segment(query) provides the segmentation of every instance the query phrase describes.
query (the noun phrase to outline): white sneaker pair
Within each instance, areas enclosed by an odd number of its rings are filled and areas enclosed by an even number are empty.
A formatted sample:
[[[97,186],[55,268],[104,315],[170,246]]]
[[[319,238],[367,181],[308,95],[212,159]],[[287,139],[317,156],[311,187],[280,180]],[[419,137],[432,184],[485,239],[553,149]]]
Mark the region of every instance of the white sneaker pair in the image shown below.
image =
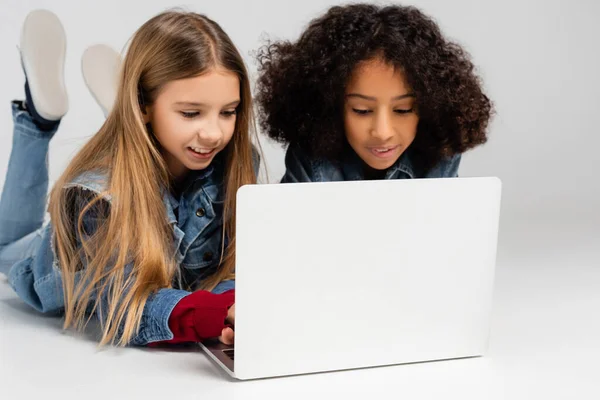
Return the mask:
[[[68,112],[68,98],[64,78],[64,69],[66,50],[66,37],[64,28],[56,15],[46,10],[35,10],[27,16],[22,28],[20,44],[20,51],[23,68],[26,76],[26,92],[28,108],[43,121],[58,121]],[[81,67],[85,82],[92,95],[101,108],[106,117],[109,113],[116,95],[121,58],[120,54],[108,46],[100,44],[89,47],[83,53]]]

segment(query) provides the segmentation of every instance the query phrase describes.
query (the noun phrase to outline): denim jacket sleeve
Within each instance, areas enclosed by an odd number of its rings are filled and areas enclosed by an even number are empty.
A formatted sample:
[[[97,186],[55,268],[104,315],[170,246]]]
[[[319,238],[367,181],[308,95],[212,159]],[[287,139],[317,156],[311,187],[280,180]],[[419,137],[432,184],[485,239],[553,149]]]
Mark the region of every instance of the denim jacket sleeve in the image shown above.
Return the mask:
[[[142,313],[139,329],[128,345],[145,345],[152,342],[169,340],[173,339],[173,334],[170,329],[168,324],[171,313],[174,308],[179,301],[191,293],[187,291],[169,288],[162,288],[150,295],[147,300]],[[98,226],[99,219],[107,217],[97,208],[92,208],[84,215],[83,222],[83,227],[86,235],[92,234]],[[100,300],[102,307],[96,309],[96,315],[100,321],[106,321],[108,306],[108,296],[104,295]],[[125,280],[133,271],[133,264],[125,264]],[[120,325],[118,331],[118,338],[122,334],[124,326]],[[78,242],[81,243],[81,238],[78,237]]]
[[[235,290],[235,280],[225,280],[218,284],[212,291],[212,293],[217,294],[221,294],[231,290]]]
[[[315,164],[298,146],[291,144],[286,151],[285,160],[286,171],[280,182],[283,183],[308,182],[316,182],[321,180],[319,177],[318,170],[315,166]]]
[[[427,173],[427,177],[433,178],[437,178],[458,177],[458,172],[460,164],[461,159],[461,155],[457,154],[448,159],[444,160],[439,163]]]

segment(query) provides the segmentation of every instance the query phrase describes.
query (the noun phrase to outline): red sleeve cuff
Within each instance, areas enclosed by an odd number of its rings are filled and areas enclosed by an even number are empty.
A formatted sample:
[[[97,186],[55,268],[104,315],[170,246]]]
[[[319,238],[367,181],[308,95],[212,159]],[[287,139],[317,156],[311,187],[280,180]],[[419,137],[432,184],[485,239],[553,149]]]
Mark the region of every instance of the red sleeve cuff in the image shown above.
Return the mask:
[[[233,290],[220,294],[216,294],[206,291],[196,291],[181,299],[174,308],[169,318],[169,327],[174,336],[171,340],[151,343],[151,345],[170,344],[174,344],[190,342],[199,342],[203,340],[220,336],[223,329],[227,326],[226,321],[228,310],[235,302],[235,291]]]

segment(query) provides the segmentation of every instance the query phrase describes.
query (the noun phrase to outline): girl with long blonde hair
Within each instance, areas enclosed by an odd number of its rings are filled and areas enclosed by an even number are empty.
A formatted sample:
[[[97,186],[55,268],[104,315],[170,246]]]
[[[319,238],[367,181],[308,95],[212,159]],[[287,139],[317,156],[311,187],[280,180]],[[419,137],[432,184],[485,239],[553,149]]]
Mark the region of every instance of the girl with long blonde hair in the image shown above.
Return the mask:
[[[255,182],[258,157],[251,144],[250,129],[253,124],[250,88],[247,71],[239,52],[219,25],[205,16],[189,12],[169,11],[154,17],[139,28],[131,40],[121,68],[117,96],[104,124],[73,158],[49,194],[50,223],[43,225],[48,187],[48,146],[69,106],[63,76],[66,42],[63,26],[55,15],[42,9],[29,14],[23,26],[20,49],[25,78],[25,101],[13,101],[14,129],[13,146],[0,204],[0,271],[7,273],[10,285],[25,302],[40,312],[64,314],[66,327],[83,327],[94,316],[98,316],[102,330],[101,344],[143,345],[160,342],[194,342],[218,336],[224,343],[232,343],[234,318],[235,202],[238,187]]]

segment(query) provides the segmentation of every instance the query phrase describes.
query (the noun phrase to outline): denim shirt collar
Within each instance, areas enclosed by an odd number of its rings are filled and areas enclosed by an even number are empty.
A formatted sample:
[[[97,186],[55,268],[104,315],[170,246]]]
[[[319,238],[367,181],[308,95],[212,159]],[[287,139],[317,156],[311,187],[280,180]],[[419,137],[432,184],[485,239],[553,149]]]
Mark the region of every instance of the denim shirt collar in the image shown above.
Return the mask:
[[[210,178],[214,171],[222,166],[222,161],[221,157],[216,157],[210,165],[203,170],[194,171],[190,171],[184,182],[182,191],[180,196],[187,196],[189,190],[196,182]],[[181,201],[181,197],[178,200],[166,187],[163,194],[163,202],[165,206],[169,224],[177,224],[177,218],[174,211],[179,207]]]
[[[396,176],[400,172],[407,174],[409,178],[413,179],[417,176],[414,172],[414,166],[411,160],[410,153],[407,149],[390,169],[389,168],[386,174],[386,179],[390,179]]]
[[[178,207],[179,203],[177,199],[173,196],[169,190],[164,190],[163,201],[166,210],[168,222],[170,224],[177,224],[177,219],[174,210]]]

